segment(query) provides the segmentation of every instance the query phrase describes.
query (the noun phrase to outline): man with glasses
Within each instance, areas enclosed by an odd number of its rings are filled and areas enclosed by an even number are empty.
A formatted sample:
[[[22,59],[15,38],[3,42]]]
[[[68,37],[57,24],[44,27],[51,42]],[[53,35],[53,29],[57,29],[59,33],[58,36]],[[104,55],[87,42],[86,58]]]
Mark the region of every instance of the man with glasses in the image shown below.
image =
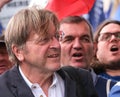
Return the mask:
[[[94,40],[96,44],[96,54],[93,66],[96,72],[100,75],[108,79],[111,79],[116,81],[120,81],[120,21],[112,20],[106,20],[108,21],[104,21],[97,29],[95,35]]]
[[[4,41],[4,35],[1,35],[0,38],[0,74],[1,74],[6,71],[12,67],[12,63],[9,61],[7,49]]]
[[[109,92],[111,88],[115,83],[112,80],[110,84],[109,82],[110,81],[102,77],[96,75],[94,71],[93,70],[90,65],[93,57],[94,55],[94,45],[93,40],[92,27],[86,19],[80,16],[70,16],[63,18],[60,23],[60,29],[61,33],[60,34],[61,54],[61,60],[62,66],[72,66],[78,68],[83,68],[89,71],[92,76],[94,85],[99,97],[108,97]]]
[[[61,58],[60,53],[61,55],[61,47],[58,40],[59,40],[59,30],[59,21],[54,13],[50,11],[44,9],[40,9],[37,5],[36,7],[31,7],[24,9],[21,10],[12,17],[9,22],[6,28],[5,34],[5,38],[6,46],[8,51],[10,62],[11,60],[14,64],[13,68],[4,73],[0,76],[0,97],[98,97],[93,85],[92,78],[88,71],[81,69],[76,69],[72,67],[67,67],[61,68],[61,64],[60,62]]]

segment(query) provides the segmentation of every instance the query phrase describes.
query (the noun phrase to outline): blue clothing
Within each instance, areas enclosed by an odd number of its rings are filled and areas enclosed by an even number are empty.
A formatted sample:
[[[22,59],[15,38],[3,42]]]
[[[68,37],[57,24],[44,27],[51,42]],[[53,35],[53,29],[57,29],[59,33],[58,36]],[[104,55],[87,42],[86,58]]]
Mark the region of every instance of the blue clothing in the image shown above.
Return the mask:
[[[109,80],[99,76],[98,75],[97,82],[96,84],[95,87],[99,97],[107,97],[108,94],[107,94],[107,91],[106,88],[107,88],[107,81]],[[111,89],[117,83],[112,81],[110,82],[110,86],[108,87],[110,92]],[[108,92],[109,93],[109,92]]]
[[[99,74],[99,75],[105,78],[110,79],[114,81],[120,81],[120,76],[111,76],[104,72],[102,73]]]
[[[99,97],[107,97],[108,96],[106,88],[107,89],[108,88],[109,91],[108,92],[110,91],[112,87],[116,84],[116,82],[111,80],[110,85],[107,87],[108,79],[107,79],[95,74],[95,71],[94,73],[93,69],[90,70],[92,76],[94,85],[96,90]]]
[[[114,15],[113,19],[120,21],[120,3],[115,13],[115,17]]]
[[[117,83],[117,84],[113,86],[110,92],[109,97],[120,97],[120,82]]]

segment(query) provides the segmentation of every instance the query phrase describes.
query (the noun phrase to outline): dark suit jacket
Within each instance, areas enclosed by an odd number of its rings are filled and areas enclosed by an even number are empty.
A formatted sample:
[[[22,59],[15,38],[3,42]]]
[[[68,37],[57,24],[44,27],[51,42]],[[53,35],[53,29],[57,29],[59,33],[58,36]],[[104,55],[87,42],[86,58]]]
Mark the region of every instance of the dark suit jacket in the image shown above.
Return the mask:
[[[89,72],[86,71],[81,69],[79,70],[76,71],[78,72],[71,73],[71,71],[69,70],[68,69],[73,67],[70,67],[67,69],[65,67],[57,71],[57,72],[63,79],[65,83],[65,97],[99,97],[96,94],[96,92],[93,86],[92,79],[89,73]],[[19,71],[18,66],[14,66],[14,67],[1,75],[0,76],[0,97],[34,97],[34,96],[30,89],[23,79]],[[73,70],[77,70],[73,68],[74,69],[70,69]],[[75,77],[76,76],[78,77]]]

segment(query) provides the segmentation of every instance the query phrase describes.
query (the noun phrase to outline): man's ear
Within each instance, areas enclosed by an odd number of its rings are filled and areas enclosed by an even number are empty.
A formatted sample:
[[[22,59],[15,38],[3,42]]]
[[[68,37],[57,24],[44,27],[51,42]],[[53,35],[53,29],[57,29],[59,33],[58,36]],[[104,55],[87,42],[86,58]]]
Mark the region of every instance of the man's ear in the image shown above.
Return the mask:
[[[21,49],[17,46],[13,44],[12,46],[12,50],[17,59],[20,61],[24,60],[23,51],[22,49]]]

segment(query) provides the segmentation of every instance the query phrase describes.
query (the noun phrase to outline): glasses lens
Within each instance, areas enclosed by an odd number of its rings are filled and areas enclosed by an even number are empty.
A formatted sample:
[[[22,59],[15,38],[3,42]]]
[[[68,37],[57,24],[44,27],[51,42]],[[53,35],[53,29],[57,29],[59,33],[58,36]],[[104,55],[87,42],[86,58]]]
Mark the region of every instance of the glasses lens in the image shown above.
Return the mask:
[[[100,41],[109,41],[111,38],[113,34],[115,38],[120,40],[120,32],[116,32],[118,33],[101,33],[98,39]]]
[[[99,37],[99,41],[108,41],[110,39],[111,35],[110,33],[101,33]]]
[[[120,39],[120,32],[116,33],[115,37],[118,39]]]

